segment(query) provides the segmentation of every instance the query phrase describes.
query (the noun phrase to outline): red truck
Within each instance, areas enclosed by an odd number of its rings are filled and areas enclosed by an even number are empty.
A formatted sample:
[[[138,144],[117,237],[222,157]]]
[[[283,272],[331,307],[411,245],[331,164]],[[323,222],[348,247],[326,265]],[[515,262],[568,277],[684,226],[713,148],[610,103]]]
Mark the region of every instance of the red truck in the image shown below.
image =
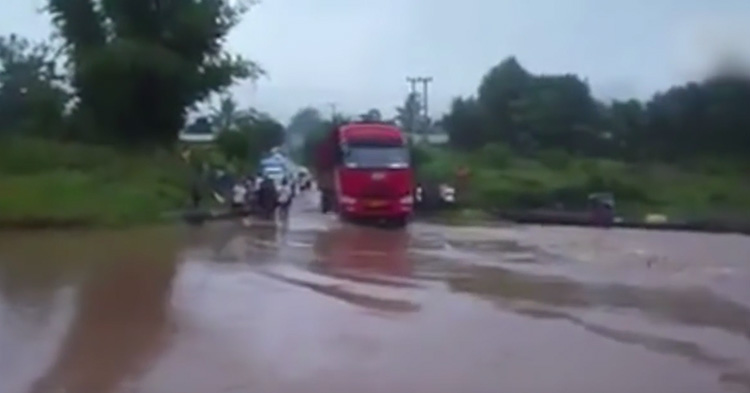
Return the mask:
[[[318,186],[321,192],[321,207],[324,212],[335,210],[345,219],[362,218],[382,219],[403,226],[408,222],[413,210],[413,173],[410,162],[407,138],[397,126],[376,122],[354,122],[335,127],[323,141],[318,145],[315,169]]]

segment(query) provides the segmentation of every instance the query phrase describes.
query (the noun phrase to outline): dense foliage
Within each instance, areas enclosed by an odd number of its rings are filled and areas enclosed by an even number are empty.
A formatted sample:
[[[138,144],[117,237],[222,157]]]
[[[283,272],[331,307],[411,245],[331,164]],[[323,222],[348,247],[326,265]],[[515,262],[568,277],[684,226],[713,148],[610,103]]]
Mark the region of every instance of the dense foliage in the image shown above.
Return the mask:
[[[48,0],[46,10],[54,22],[55,37],[51,42],[35,43],[14,35],[0,38],[0,190],[0,226],[113,225],[159,220],[167,210],[183,208],[188,201],[188,190],[195,187],[206,191],[201,172],[190,173],[183,159],[188,157],[209,158],[199,162],[190,158],[193,168],[203,168],[215,160],[227,164],[258,156],[262,150],[283,141],[283,127],[268,116],[251,110],[239,111],[233,101],[224,99],[217,112],[186,127],[188,113],[217,94],[224,93],[236,80],[255,77],[263,72],[254,63],[226,52],[224,46],[227,34],[239,21],[248,4],[240,0]],[[199,149],[193,154],[178,155],[173,148],[181,131],[189,133],[220,133],[219,148]]]
[[[52,51],[48,45],[32,43],[14,34],[7,37],[0,37],[0,133],[21,133],[48,134],[61,124],[67,97],[61,86],[62,77],[57,72]]]
[[[267,114],[258,112],[252,109],[238,111],[236,102],[232,98],[227,96],[222,99],[219,106],[212,116],[212,120],[217,136],[217,146],[227,160],[239,167],[247,168],[257,162],[263,153],[283,143],[285,137],[284,126]]]
[[[679,160],[700,157],[724,157],[745,158],[750,151],[750,79],[736,74],[717,75],[699,83],[691,83],[657,94],[646,103],[635,100],[602,103],[593,98],[586,82],[574,75],[533,75],[526,70],[512,57],[492,68],[481,81],[476,97],[454,99],[450,112],[441,120],[450,135],[451,146],[466,150],[473,150],[490,143],[502,143],[523,154],[530,154],[544,150],[557,149],[578,155],[632,159],[661,160]]]
[[[169,144],[176,140],[179,130],[183,127],[188,109],[207,98],[213,93],[225,89],[238,79],[257,75],[259,70],[253,63],[225,52],[222,46],[227,34],[239,21],[245,7],[226,0],[174,0],[167,2],[156,0],[48,0],[48,8],[67,55],[70,83],[77,98],[75,112],[80,119],[107,133],[98,137],[128,144]]]
[[[47,0],[47,11],[52,17],[56,31],[56,42],[35,44],[14,35],[0,38],[0,129],[3,133],[20,131],[82,141],[138,146],[165,146],[173,143],[184,126],[188,111],[214,94],[224,91],[239,79],[257,77],[262,71],[255,63],[224,51],[224,43],[227,35],[247,8],[247,3],[225,0],[174,0],[167,2],[156,0]]]

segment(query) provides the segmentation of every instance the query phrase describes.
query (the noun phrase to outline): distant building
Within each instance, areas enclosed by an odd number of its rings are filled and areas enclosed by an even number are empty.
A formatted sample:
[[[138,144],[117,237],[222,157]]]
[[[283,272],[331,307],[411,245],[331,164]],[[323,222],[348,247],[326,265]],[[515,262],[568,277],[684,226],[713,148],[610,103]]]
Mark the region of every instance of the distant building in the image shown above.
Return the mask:
[[[213,143],[216,139],[216,135],[212,133],[210,134],[199,134],[179,133],[179,141],[184,143],[191,144],[208,144]]]
[[[413,143],[423,143],[433,145],[441,145],[449,143],[449,138],[448,134],[445,129],[439,126],[432,126],[422,133],[410,133],[409,137]]]
[[[181,131],[178,138],[181,143],[190,144],[212,144],[216,139],[216,134],[214,131],[208,118],[204,117],[200,117],[190,124]]]

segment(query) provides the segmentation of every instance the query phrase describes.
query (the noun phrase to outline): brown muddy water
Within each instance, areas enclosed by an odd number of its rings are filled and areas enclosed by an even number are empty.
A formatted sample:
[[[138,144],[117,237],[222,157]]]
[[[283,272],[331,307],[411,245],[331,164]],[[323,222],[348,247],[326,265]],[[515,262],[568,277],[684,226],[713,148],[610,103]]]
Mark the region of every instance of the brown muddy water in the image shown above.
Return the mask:
[[[174,227],[102,232],[0,233],[0,393],[67,392],[71,393],[396,392],[742,392],[750,391],[750,239],[742,236],[541,227],[455,228],[416,223],[407,232],[341,225],[328,218],[298,209],[287,228],[225,222],[197,228]]]

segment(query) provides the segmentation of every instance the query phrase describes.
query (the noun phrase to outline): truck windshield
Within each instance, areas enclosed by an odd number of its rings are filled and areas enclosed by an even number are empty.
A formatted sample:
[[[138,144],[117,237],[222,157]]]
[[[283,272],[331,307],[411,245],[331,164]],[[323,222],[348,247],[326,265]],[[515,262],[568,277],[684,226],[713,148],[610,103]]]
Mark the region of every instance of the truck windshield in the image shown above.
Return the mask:
[[[387,146],[350,146],[344,150],[344,163],[346,167],[353,168],[372,169],[395,168],[406,168],[409,164],[409,159],[408,150],[402,146],[397,147]]]

